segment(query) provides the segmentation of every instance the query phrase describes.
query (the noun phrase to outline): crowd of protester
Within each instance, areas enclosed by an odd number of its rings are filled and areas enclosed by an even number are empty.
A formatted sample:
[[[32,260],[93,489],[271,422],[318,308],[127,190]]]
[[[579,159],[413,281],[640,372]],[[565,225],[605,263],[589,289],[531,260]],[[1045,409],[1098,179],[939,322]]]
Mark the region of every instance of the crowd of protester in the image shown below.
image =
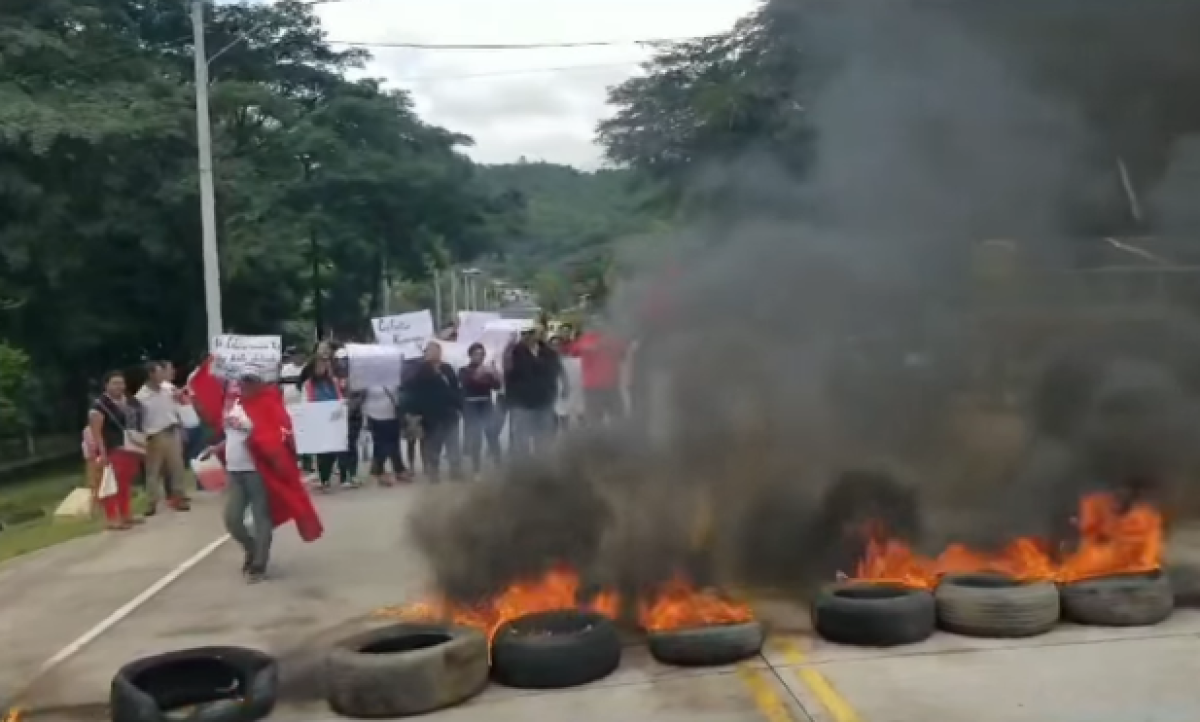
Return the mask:
[[[348,384],[347,353],[337,342],[321,342],[310,356],[287,348],[275,385],[253,371],[234,379],[217,379],[204,361],[183,386],[175,386],[176,370],[169,361],[147,361],[144,381],[134,394],[124,372],[110,371],[89,410],[82,447],[90,485],[111,531],[126,531],[165,508],[178,512],[190,510],[190,493],[196,486],[189,461],[218,457],[226,480],[225,526],[246,553],[243,571],[252,582],[264,577],[274,526],[294,519],[305,541],[321,536],[320,522],[303,485],[322,491],[358,488],[360,459],[369,458],[368,479],[383,488],[415,479],[417,471],[427,480],[481,478],[487,464],[497,465],[505,458],[541,454],[554,437],[572,423],[603,424],[615,422],[625,413],[619,374],[627,348],[613,337],[595,330],[581,335],[566,327],[548,338],[542,328],[531,328],[514,339],[498,358],[491,358],[481,343],[470,346],[467,363],[458,369],[445,362],[438,340],[427,343],[423,358],[406,361],[395,385],[352,389]],[[348,418],[347,450],[297,457],[286,407],[292,403],[344,401]],[[581,370],[574,390],[562,357],[577,357]],[[132,501],[139,479],[144,486],[146,503],[141,515],[135,514]],[[569,397],[583,399],[580,409],[564,401]]]

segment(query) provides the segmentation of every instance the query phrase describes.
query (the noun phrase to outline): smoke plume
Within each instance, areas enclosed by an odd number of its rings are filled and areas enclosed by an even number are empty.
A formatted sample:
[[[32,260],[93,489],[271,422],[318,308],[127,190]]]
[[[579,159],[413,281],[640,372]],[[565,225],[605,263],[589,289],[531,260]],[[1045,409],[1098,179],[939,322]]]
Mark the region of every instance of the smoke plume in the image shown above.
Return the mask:
[[[676,274],[650,265],[611,302],[607,318],[614,333],[639,342],[633,361],[633,418],[615,430],[573,432],[552,455],[505,469],[498,480],[451,495],[432,494],[413,517],[414,536],[445,592],[464,601],[565,562],[598,584],[643,591],[680,570],[705,583],[800,590],[853,569],[867,520],[931,550],[953,538],[991,546],[1019,534],[1058,535],[1083,490],[1102,487],[1178,501],[1195,459],[1200,335],[1191,317],[1162,300],[1138,306],[1082,305],[1050,294],[1085,279],[1069,270],[1108,249],[1093,229],[1129,214],[1115,165],[1119,152],[1141,155],[1096,114],[1092,86],[1076,80],[1088,63],[1110,67],[1100,39],[1177,69],[1179,56],[1157,57],[1147,23],[1133,29],[1122,12],[1053,16],[1058,28],[1101,54],[1064,58],[1036,3],[998,12],[995,3],[816,3],[795,14],[796,2],[767,2],[759,19],[776,24],[765,41],[805,48],[804,63],[821,71],[795,80],[796,108],[813,137],[810,162],[800,173],[759,148],[697,169],[692,190],[707,197],[728,194],[678,231],[667,253]],[[1196,188],[1180,170],[1147,197],[1177,225],[1195,226],[1179,199]],[[979,275],[980,242],[1002,237],[1017,271],[998,281]],[[667,323],[647,321],[645,295],[655,291],[670,297]],[[635,266],[643,251],[627,249]]]

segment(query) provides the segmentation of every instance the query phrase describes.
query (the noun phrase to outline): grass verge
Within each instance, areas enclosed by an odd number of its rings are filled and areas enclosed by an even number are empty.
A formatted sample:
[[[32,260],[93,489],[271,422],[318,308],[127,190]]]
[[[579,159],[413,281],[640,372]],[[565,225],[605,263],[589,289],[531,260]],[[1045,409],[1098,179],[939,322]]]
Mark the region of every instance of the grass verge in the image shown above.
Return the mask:
[[[0,521],[6,522],[0,533],[0,562],[54,545],[100,531],[104,527],[102,519],[55,519],[53,515],[57,507],[71,490],[85,484],[82,462],[73,460],[26,479],[11,481],[0,486]]]

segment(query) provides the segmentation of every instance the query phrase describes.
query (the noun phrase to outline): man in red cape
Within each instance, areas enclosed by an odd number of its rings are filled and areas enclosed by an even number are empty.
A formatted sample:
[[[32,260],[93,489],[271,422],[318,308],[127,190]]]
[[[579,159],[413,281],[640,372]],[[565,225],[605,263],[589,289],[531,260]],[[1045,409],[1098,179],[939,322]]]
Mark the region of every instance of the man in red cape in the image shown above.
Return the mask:
[[[278,385],[263,385],[260,391],[240,396],[241,406],[252,425],[247,444],[256,469],[263,481],[267,491],[272,519],[277,527],[294,520],[301,539],[309,543],[320,538],[323,532],[321,521],[303,481],[297,464],[292,425]],[[221,433],[227,398],[225,383],[211,373],[212,357],[208,357],[190,380],[189,386],[198,415],[205,424]]]

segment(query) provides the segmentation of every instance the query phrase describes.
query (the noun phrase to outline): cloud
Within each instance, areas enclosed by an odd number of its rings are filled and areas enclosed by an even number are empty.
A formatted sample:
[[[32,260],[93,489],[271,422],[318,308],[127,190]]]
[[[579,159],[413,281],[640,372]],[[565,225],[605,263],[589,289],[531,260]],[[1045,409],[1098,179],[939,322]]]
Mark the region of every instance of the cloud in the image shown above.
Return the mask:
[[[600,164],[600,150],[594,143],[595,124],[613,111],[606,103],[606,89],[633,75],[651,54],[646,47],[624,42],[614,46],[503,51],[370,48],[376,57],[365,73],[412,92],[418,110],[427,121],[473,136],[477,145],[469,152],[481,162],[510,162],[522,157],[592,168]],[[615,41],[692,37],[724,31],[757,5],[757,0],[508,0],[502,4],[492,0],[341,0],[316,7],[330,40],[370,43],[495,44]]]

